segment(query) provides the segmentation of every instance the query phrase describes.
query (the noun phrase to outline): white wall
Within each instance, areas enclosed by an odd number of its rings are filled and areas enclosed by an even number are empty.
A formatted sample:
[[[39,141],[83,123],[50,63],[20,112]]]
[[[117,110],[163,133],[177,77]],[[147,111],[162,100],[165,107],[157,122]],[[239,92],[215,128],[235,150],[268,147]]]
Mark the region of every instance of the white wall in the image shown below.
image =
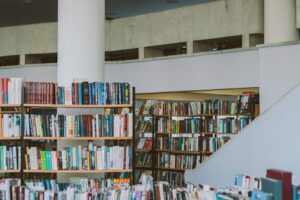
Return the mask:
[[[291,92],[275,105],[247,127],[236,137],[223,146],[222,149],[213,155],[205,162],[195,170],[186,173],[186,180],[196,184],[202,183],[209,184],[213,186],[226,186],[233,185],[234,173],[243,173],[260,177],[264,177],[268,168],[277,168],[293,172],[293,181],[296,185],[300,184],[300,160],[298,157],[300,136],[299,131],[299,116],[300,108],[299,104],[300,94],[300,86],[299,86]],[[277,88],[274,88],[274,93]]]
[[[56,82],[57,78],[57,65],[55,64],[45,64],[43,65],[31,65],[21,66],[5,67],[1,67],[0,70],[0,77],[21,77],[25,79],[25,81],[43,81]]]
[[[251,50],[207,54],[195,56],[152,60],[140,62],[112,63],[106,63],[105,68],[107,81],[120,81],[131,82],[136,88],[138,93],[151,93],[156,92],[179,91],[212,89],[231,88],[258,87],[258,60],[257,49]],[[24,77],[28,80],[37,81],[42,81],[51,80],[56,81],[56,64],[51,65],[33,65],[18,67],[14,67],[0,68],[0,76],[19,76]]]
[[[261,96],[260,97],[261,111],[264,111],[272,105],[277,100],[287,91],[292,87],[296,85],[300,80],[300,58],[299,54],[300,50],[300,44],[295,44],[291,45],[277,46],[263,47],[259,48],[259,53],[258,51],[259,59],[260,92]]]
[[[195,56],[190,56],[136,62],[106,64],[106,77],[108,81],[127,81],[131,82],[136,86],[137,92],[142,93],[173,91],[202,90],[209,89],[234,88],[253,87],[259,87],[258,64],[258,58],[257,49],[251,49],[253,50],[214,53]]]

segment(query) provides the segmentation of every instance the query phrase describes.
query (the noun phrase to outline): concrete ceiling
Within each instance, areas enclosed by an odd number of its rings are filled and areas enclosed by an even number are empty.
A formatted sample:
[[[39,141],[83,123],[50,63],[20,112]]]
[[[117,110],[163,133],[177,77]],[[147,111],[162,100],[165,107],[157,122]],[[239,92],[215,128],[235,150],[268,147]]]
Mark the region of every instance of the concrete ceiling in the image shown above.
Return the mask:
[[[46,22],[53,22],[57,21],[57,0],[0,0],[0,27],[7,26],[27,24]],[[125,17],[143,14],[151,12],[155,12],[165,10],[207,2],[213,0],[106,0],[106,15],[107,19],[112,19]]]

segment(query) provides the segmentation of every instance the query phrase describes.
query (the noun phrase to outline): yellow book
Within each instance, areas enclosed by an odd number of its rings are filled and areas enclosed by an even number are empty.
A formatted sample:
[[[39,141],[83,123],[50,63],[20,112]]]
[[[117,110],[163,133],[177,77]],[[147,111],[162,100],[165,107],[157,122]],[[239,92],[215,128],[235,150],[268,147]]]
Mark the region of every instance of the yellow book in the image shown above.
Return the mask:
[[[90,170],[90,153],[91,152],[87,151],[87,170]]]

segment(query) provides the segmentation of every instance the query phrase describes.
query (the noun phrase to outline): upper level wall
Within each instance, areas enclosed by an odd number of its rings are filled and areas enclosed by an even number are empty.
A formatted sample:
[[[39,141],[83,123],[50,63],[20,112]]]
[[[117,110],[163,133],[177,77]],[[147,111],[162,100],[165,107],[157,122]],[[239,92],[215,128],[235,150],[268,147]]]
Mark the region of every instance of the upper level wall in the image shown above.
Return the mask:
[[[263,0],[220,0],[207,3],[160,12],[119,19],[110,21],[107,33],[109,44],[107,44],[107,50],[114,50],[164,44],[180,42],[186,41],[206,39],[254,33],[263,33]]]
[[[159,12],[106,21],[106,51],[136,48],[157,45],[206,39],[246,34],[263,32],[263,0],[220,0],[211,2]],[[25,25],[0,28],[0,56],[30,54],[57,52],[57,23],[44,23],[40,24]]]
[[[50,53],[57,52],[57,23],[44,23],[40,24],[36,24],[17,26],[13,26],[0,28],[0,56],[13,55],[21,55],[25,54]]]

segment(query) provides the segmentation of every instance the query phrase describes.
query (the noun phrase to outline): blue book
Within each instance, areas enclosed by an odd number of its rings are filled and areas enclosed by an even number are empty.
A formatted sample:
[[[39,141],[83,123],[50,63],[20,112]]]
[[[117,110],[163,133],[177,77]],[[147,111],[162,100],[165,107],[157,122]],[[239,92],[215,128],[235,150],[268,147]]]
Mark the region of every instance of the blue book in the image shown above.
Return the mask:
[[[249,200],[271,200],[273,199],[273,195],[271,193],[267,193],[259,190],[253,190],[251,194],[251,199]]]
[[[281,181],[269,178],[261,178],[262,186],[262,191],[268,193],[272,193],[273,195],[273,200],[282,200],[282,183]]]
[[[83,103],[83,94],[82,83],[78,83],[78,99],[79,105],[82,105]]]

